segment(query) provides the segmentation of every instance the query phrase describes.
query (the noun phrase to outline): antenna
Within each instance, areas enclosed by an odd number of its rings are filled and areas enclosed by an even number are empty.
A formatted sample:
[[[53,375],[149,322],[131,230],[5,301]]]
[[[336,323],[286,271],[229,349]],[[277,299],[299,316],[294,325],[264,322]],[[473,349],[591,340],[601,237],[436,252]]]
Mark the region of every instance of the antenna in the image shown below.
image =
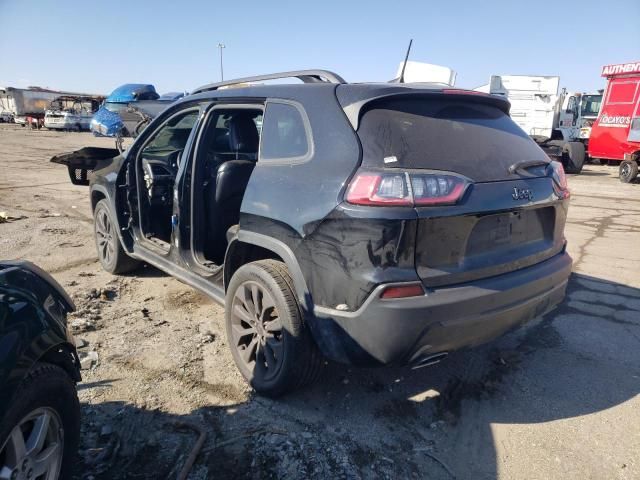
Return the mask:
[[[398,83],[404,83],[404,75],[406,66],[410,52],[412,44],[412,39],[410,39],[409,45],[406,54],[402,69],[400,76],[398,80]]]

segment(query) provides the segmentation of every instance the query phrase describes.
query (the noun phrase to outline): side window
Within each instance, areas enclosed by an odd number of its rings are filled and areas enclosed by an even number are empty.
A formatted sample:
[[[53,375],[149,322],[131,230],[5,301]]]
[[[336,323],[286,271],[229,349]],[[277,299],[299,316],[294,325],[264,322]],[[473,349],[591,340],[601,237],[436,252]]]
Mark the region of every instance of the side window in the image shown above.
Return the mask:
[[[307,155],[310,150],[310,142],[301,112],[294,106],[290,104],[274,102],[269,102],[266,108],[262,130],[262,142],[260,148],[260,160],[298,159]]]
[[[217,171],[217,167],[229,160],[250,160],[256,162],[258,155],[260,136],[260,126],[262,122],[262,110],[257,108],[236,108],[216,107],[209,116],[205,130],[205,134],[198,148],[206,163],[212,170],[213,174]]]
[[[611,104],[629,104],[634,102],[639,84],[637,81],[621,81],[617,82],[613,81],[610,86],[608,93],[608,102]]]
[[[573,96],[571,96],[568,101],[566,112],[567,113],[573,113],[576,108],[576,98]]]
[[[142,155],[165,156],[177,151],[181,151],[184,149],[190,134],[195,124],[199,114],[199,110],[191,110],[183,114],[174,116],[170,119],[157,131],[153,135],[151,139],[145,146],[142,151]]]

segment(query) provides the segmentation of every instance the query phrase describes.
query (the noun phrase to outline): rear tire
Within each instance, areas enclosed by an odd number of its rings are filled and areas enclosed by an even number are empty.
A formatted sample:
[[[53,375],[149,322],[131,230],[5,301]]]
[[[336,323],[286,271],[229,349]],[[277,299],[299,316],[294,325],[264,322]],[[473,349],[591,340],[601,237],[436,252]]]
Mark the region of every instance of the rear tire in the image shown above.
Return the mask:
[[[98,256],[103,268],[108,272],[114,274],[120,274],[129,272],[139,267],[140,262],[128,256],[121,244],[118,234],[116,224],[112,217],[109,205],[106,199],[102,199],[97,204],[94,211],[94,234]]]
[[[626,183],[632,183],[636,179],[638,175],[639,167],[637,161],[631,160],[625,160],[620,163],[619,170],[619,178],[621,182]]]
[[[281,262],[273,260],[262,260],[241,266],[231,279],[226,298],[225,318],[227,337],[235,363],[244,377],[259,394],[271,397],[277,397],[293,391],[311,383],[319,376],[323,364],[322,357],[303,319],[303,314],[296,297],[292,280],[286,266]]]
[[[585,159],[585,149],[583,144],[579,142],[567,142],[563,148],[563,162],[566,173],[576,174],[580,173],[583,167]]]
[[[36,439],[33,435],[38,422],[48,418],[41,431],[42,443],[38,442],[31,455],[23,453],[20,464],[26,461],[30,469],[37,470],[35,459],[42,457],[45,451],[50,451],[58,446],[62,451],[62,457],[60,461],[56,451],[49,456],[51,463],[47,462],[52,470],[60,469],[59,479],[70,478],[80,438],[80,408],[75,383],[63,369],[52,364],[40,363],[35,366],[19,386],[0,426],[0,471],[6,468],[10,471],[15,469],[15,459],[9,458],[14,455],[16,434],[21,440]],[[35,470],[33,477],[40,477]]]

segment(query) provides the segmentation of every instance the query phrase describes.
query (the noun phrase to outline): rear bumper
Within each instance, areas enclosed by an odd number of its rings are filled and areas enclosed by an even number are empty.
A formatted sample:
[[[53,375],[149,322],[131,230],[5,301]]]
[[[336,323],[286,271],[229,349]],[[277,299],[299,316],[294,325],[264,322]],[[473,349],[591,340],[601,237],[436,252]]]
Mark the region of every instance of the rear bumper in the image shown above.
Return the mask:
[[[485,343],[522,324],[550,310],[563,300],[572,265],[570,256],[563,252],[537,265],[494,277],[454,286],[433,289],[423,296],[400,299],[386,300],[379,298],[382,291],[388,284],[378,286],[357,311],[347,312],[321,307],[315,307],[311,326],[316,342],[327,357],[339,362],[367,366],[397,363],[416,363],[428,356]]]

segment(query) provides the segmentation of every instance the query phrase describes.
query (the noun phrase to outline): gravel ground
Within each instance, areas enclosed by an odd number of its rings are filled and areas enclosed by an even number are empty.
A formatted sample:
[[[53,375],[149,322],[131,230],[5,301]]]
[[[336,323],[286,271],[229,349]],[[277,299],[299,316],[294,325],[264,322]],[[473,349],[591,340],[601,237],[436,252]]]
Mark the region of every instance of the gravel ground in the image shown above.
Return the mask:
[[[86,133],[32,132],[13,125],[0,125],[0,209],[12,218],[0,226],[0,258],[28,258],[52,273],[77,302],[78,310],[68,321],[82,348],[84,381],[79,386],[83,417],[82,443],[76,473],[76,479],[175,478],[202,430],[207,437],[188,478],[320,478],[547,479],[551,478],[640,479],[640,185],[621,185],[615,168],[589,164],[581,175],[569,178],[573,194],[566,234],[575,265],[566,301],[558,309],[521,330],[475,350],[454,353],[437,366],[415,370],[392,368],[367,370],[327,364],[321,380],[312,388],[276,401],[255,396],[234,367],[224,336],[223,310],[196,291],[149,266],[127,276],[114,277],[101,270],[94,249],[88,189],[70,185],[65,168],[47,162],[52,155],[88,145],[111,146],[113,140],[96,138]]]

